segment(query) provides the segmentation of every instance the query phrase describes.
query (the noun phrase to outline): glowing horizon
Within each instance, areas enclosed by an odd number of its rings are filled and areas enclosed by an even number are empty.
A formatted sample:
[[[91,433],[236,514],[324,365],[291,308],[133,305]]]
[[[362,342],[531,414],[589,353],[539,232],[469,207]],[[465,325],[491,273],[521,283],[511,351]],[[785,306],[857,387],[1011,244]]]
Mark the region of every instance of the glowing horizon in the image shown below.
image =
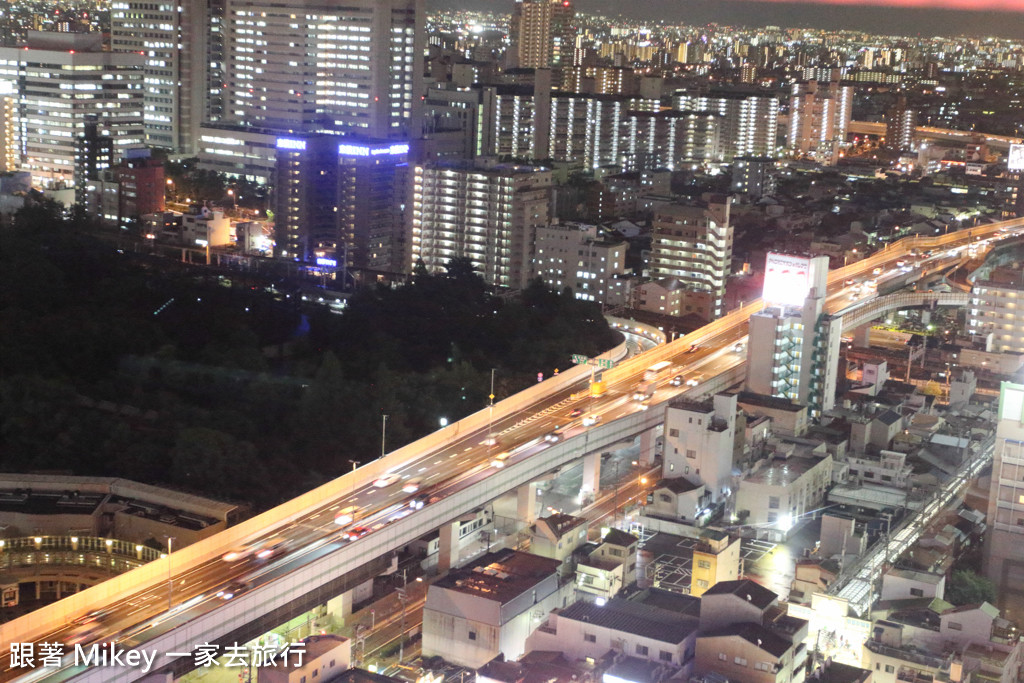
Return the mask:
[[[1024,0],[754,0],[758,2],[775,3],[788,3],[830,5],[870,5],[883,6],[898,9],[935,9],[969,11],[993,11],[1024,12]]]

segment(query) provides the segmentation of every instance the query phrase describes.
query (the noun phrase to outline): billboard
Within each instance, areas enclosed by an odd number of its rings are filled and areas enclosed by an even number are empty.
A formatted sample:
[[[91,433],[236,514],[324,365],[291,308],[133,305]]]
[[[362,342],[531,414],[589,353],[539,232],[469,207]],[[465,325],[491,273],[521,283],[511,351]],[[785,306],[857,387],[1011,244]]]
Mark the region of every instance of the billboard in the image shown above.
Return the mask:
[[[770,252],[767,256],[762,296],[763,301],[769,305],[796,306],[802,306],[810,290],[810,258]]]
[[[1009,171],[1018,172],[1024,171],[1024,144],[1019,144],[1015,143],[1010,145],[1007,165]]]

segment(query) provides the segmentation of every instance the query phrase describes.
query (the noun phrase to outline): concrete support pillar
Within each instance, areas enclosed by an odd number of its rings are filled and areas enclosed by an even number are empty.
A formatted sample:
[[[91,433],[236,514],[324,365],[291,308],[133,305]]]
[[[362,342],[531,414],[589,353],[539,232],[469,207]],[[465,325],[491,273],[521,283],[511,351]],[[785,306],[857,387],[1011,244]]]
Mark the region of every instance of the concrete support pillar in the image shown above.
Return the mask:
[[[528,525],[532,524],[537,518],[537,486],[534,482],[530,482],[517,488],[517,518],[521,521]]]
[[[656,437],[655,430],[651,429],[641,433],[640,438],[639,463],[649,466],[653,464],[656,458]]]
[[[922,310],[920,313],[921,319],[921,323],[926,325],[931,322],[932,314],[931,310]]]
[[[581,496],[596,495],[600,490],[601,458],[601,453],[591,453],[583,457],[583,473],[581,489]]]
[[[41,598],[41,581],[37,580],[36,582],[35,580],[35,594],[36,600],[40,600]]]
[[[62,583],[59,579],[56,582],[56,599],[59,600],[62,598]]]
[[[859,348],[866,348],[870,347],[870,335],[871,325],[867,324],[856,329],[853,336],[853,345]]]
[[[439,530],[439,547],[438,570],[440,574],[444,574],[457,565],[459,548],[458,540],[458,534],[459,522],[454,522],[442,525]]]
[[[346,621],[352,615],[352,602],[353,590],[350,589],[335,597],[328,600],[326,606],[328,614],[338,626],[346,625]]]

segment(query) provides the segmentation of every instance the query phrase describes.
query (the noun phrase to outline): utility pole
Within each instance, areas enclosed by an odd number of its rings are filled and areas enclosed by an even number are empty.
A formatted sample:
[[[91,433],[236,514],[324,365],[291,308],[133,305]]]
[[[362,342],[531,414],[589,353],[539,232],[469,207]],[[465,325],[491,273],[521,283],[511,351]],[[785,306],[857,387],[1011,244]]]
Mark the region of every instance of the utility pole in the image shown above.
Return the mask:
[[[385,457],[386,449],[386,427],[388,416],[387,414],[384,414],[382,424],[381,451],[381,458]]]
[[[495,375],[495,368],[492,368],[490,375],[489,411],[489,419],[487,443],[489,449],[494,445],[495,441],[493,431],[493,411],[495,395],[494,391]]]
[[[173,599],[173,582],[171,566],[171,557],[173,542],[176,537],[169,536],[167,537],[168,543],[168,551],[167,555],[168,565],[168,610],[172,609]]]

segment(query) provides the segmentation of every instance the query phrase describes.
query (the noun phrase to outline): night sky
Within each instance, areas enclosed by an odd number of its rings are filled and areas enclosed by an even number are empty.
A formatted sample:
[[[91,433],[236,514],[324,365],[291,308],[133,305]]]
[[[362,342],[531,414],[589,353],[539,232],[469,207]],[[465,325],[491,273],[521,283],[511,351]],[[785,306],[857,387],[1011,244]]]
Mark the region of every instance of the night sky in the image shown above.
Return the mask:
[[[999,35],[1014,38],[1024,38],[1024,0],[871,0],[871,4],[862,0],[852,4],[835,0],[819,0],[815,2],[779,2],[772,0],[640,0],[633,2],[618,0],[574,0],[577,8],[581,12],[628,16],[637,19],[663,18],[667,21],[694,24],[716,23],[752,26],[777,25],[785,27],[805,27],[836,29],[854,29],[881,33],[907,35]],[[430,9],[454,8],[510,11],[514,0],[426,0]],[[953,7],[988,8],[966,11],[935,7]]]

